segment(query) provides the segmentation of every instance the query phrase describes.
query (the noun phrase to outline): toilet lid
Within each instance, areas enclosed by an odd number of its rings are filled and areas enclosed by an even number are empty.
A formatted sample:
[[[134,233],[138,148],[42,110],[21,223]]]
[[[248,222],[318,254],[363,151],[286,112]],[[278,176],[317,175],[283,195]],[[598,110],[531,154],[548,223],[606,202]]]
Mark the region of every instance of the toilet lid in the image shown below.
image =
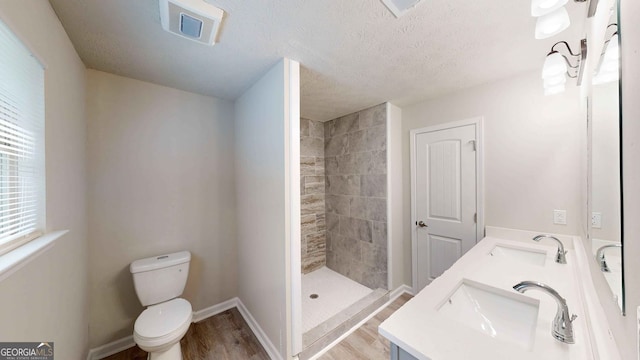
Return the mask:
[[[191,304],[186,300],[181,298],[177,298],[166,302],[151,306],[146,309],[142,313],[137,319],[134,326],[134,331],[139,335],[146,338],[154,338],[164,336],[176,330],[187,321],[190,321],[192,314],[192,309]]]

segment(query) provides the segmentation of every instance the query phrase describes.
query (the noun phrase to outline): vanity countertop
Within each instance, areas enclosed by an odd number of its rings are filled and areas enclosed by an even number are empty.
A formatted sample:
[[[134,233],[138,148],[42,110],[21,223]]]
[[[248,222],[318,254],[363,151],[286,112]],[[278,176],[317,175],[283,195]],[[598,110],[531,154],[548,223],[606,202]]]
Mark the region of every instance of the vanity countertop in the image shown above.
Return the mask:
[[[420,292],[379,326],[379,332],[393,343],[418,359],[442,360],[473,359],[589,360],[593,358],[584,305],[576,269],[577,263],[571,237],[564,237],[563,241],[567,250],[567,264],[555,264],[556,245],[536,243],[532,241],[512,240],[487,236],[461,258],[453,266]],[[512,293],[514,297],[527,297],[539,305],[537,321],[533,330],[533,346],[528,349],[524,346],[498,339],[450,319],[437,311],[451,296],[463,280],[483,284]],[[547,294],[534,290],[521,294],[512,289],[514,285],[525,280],[540,282],[548,285],[556,290],[566,299],[570,312],[579,316],[573,323],[575,344],[565,344],[554,339],[551,334],[552,323],[557,309],[556,301]],[[497,245],[509,248],[521,249],[545,254],[544,266],[524,263],[516,259],[490,255]]]

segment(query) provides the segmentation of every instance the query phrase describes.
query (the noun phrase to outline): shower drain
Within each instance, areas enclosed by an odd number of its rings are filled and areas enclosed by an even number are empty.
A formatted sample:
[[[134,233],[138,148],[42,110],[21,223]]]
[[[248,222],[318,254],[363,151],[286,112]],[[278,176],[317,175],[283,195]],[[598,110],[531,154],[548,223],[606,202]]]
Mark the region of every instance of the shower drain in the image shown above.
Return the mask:
[[[310,297],[312,299],[316,299],[320,296],[317,294],[311,294]]]

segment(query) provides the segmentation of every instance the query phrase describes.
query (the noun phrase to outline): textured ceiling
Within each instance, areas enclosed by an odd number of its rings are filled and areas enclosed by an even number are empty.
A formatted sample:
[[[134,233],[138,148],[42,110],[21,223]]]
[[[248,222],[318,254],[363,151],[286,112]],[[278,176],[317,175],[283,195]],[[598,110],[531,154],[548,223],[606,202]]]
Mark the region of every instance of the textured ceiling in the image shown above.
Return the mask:
[[[87,67],[146,81],[230,100],[234,100],[283,56],[301,62],[301,112],[303,117],[324,121],[386,101],[403,105],[540,68],[551,45],[558,40],[569,40],[576,45],[582,31],[586,4],[568,3],[573,26],[553,39],[534,40],[535,19],[529,15],[530,0],[425,0],[403,17],[396,19],[379,0],[207,0],[226,12],[216,46],[209,48],[161,30],[157,0],[49,0]]]

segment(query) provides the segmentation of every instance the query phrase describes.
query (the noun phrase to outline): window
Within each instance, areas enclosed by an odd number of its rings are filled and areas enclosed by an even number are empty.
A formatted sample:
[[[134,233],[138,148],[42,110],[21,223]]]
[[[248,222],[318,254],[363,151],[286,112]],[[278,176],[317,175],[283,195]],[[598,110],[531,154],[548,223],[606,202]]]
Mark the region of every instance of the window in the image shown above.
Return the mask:
[[[44,69],[40,63],[4,23],[0,22],[0,255],[5,253],[35,238],[44,231],[45,200],[44,163]]]

